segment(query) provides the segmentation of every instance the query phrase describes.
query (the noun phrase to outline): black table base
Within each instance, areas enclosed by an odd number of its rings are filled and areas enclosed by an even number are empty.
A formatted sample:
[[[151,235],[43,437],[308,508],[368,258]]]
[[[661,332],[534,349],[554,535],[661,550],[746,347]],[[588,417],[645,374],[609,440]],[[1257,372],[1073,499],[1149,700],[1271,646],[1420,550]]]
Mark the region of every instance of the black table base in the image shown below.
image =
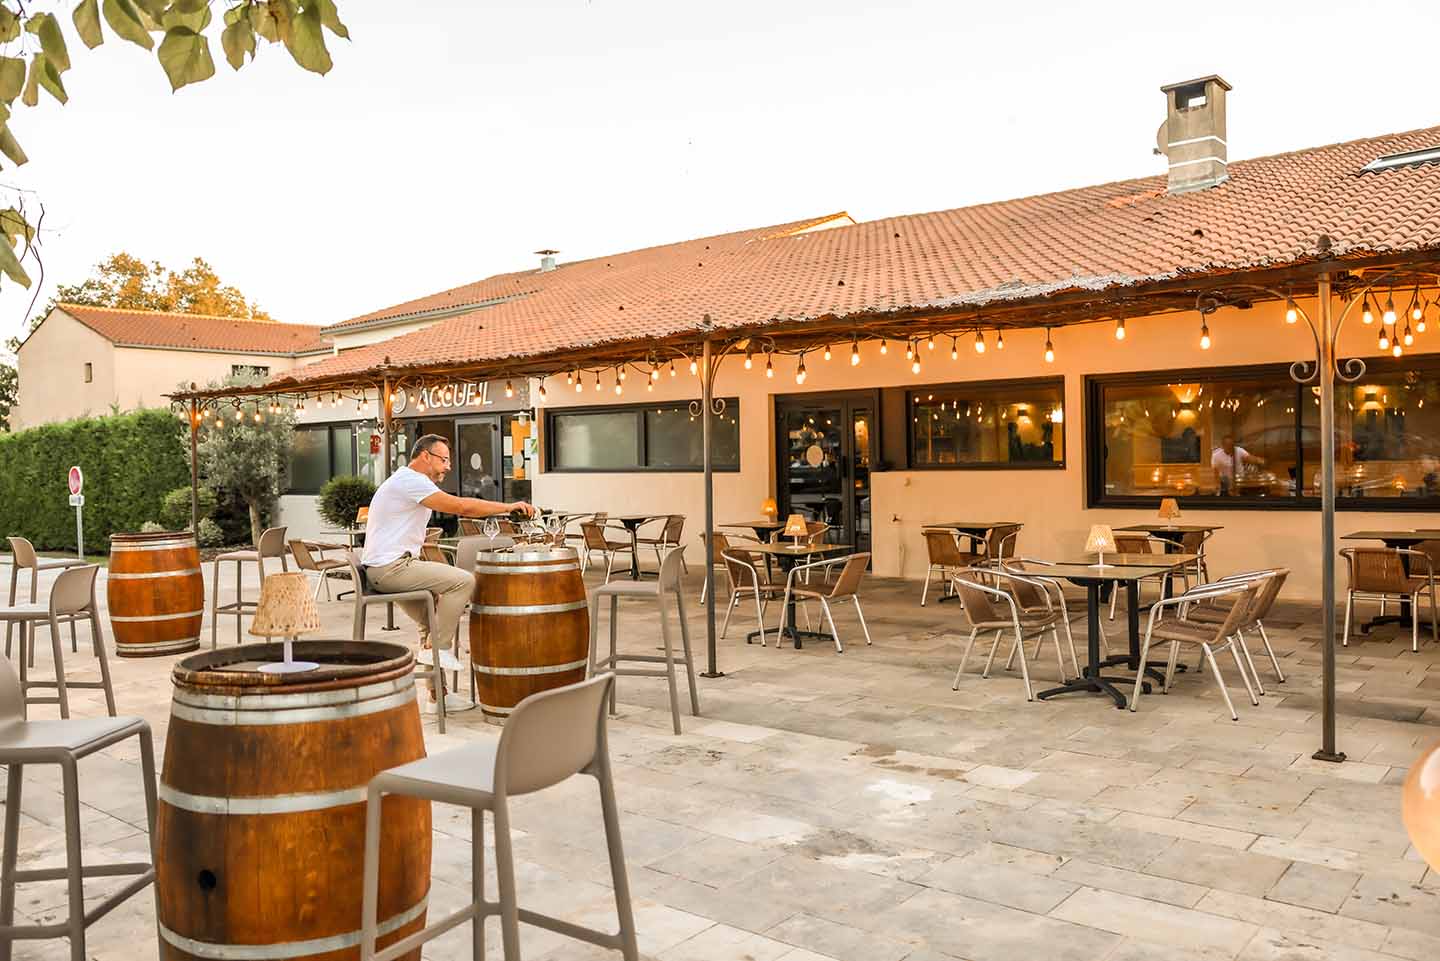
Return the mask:
[[[793,641],[795,649],[803,649],[803,640],[823,641],[834,644],[834,636],[823,631],[803,630],[786,626],[766,633],[769,634],[779,634],[781,638],[788,637]],[[747,644],[753,643],[756,638],[760,637],[760,631],[756,630],[749,633],[746,638]],[[777,646],[781,640],[777,637]]]
[[[1117,709],[1124,709],[1127,705],[1127,696],[1118,689],[1115,685],[1124,685],[1133,689],[1134,678],[1112,677],[1089,674],[1090,668],[1085,667],[1086,676],[1067,681],[1060,686],[1040,692],[1035,696],[1042,700],[1061,694],[1086,692],[1106,694],[1113,700]],[[1152,687],[1148,682],[1144,682],[1141,689],[1146,693],[1150,693]]]

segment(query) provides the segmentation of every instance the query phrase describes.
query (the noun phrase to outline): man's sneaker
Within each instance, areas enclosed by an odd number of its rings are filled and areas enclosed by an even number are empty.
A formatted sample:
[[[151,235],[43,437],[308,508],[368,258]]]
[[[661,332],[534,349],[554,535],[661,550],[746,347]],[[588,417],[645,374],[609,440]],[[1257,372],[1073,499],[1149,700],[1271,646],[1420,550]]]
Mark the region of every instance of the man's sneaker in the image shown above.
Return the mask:
[[[474,709],[477,705],[471,701],[468,697],[455,692],[446,693],[446,714],[453,714]],[[427,715],[433,715],[438,713],[438,706],[435,700],[423,699],[424,710]]]
[[[440,651],[440,660],[441,668],[446,671],[458,671],[463,669],[463,665],[448,648]],[[418,653],[416,659],[419,664],[432,665],[433,648],[422,648]]]

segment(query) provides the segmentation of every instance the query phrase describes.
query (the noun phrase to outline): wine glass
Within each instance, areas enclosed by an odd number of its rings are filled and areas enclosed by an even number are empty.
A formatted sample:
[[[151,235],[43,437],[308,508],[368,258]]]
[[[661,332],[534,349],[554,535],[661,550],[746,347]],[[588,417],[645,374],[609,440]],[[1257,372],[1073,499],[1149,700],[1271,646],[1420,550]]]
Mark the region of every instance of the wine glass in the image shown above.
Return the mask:
[[[555,546],[563,546],[564,542],[564,538],[565,520],[563,516],[557,513],[552,513],[546,516],[546,523],[552,542]]]
[[[499,532],[499,523],[494,517],[484,518],[482,525],[482,532],[491,543],[493,549],[493,542]]]

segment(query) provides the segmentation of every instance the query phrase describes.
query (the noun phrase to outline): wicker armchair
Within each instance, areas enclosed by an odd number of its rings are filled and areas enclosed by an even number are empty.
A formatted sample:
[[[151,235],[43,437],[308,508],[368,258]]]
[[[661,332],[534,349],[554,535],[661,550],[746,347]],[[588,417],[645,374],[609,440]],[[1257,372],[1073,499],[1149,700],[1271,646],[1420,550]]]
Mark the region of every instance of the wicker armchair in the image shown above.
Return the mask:
[[[958,690],[959,682],[978,635],[982,631],[995,630],[995,637],[980,676],[987,679],[1003,634],[1013,630],[1015,640],[1008,663],[1012,663],[1016,650],[1020,653],[1019,661],[1028,701],[1034,701],[1034,696],[1023,647],[1025,638],[1049,632],[1056,646],[1058,662],[1060,658],[1059,624],[1062,618],[1059,611],[1051,610],[1028,612],[1022,611],[1014,596],[998,586],[990,586],[970,577],[955,577],[953,582],[961,597],[965,614],[972,628],[951,689]],[[1008,584],[1015,578],[1014,574],[1001,570],[992,570],[986,575],[999,584]]]
[[[1251,683],[1236,635],[1245,622],[1254,600],[1261,588],[1258,582],[1203,585],[1176,597],[1164,599],[1152,605],[1147,629],[1141,646],[1139,662],[1145,665],[1151,645],[1157,641],[1170,644],[1168,664],[1162,688],[1167,694],[1173,681],[1180,644],[1198,645],[1233,720],[1239,720],[1214,654],[1229,648],[1253,706],[1259,702]],[[1183,611],[1198,601],[1213,601],[1228,605],[1223,622],[1210,624],[1200,623],[1179,617],[1161,619],[1166,611]],[[1145,683],[1145,672],[1139,671],[1129,705],[1130,711],[1135,711]]]
[[[1393,599],[1411,604],[1412,651],[1418,652],[1418,638],[1420,618],[1420,597],[1428,595],[1430,601],[1432,637],[1440,643],[1440,620],[1437,616],[1437,604],[1435,572],[1428,554],[1419,550],[1388,548],[1347,548],[1339,552],[1348,562],[1349,581],[1342,644],[1347,646],[1356,598],[1378,600],[1383,612],[1386,601]]]
[[[959,543],[959,538],[953,530],[942,528],[922,528],[921,532],[926,542],[929,564],[919,606],[925,607],[931,581],[938,572],[945,586],[941,601],[955,596],[951,582],[952,577],[984,561],[986,555],[962,550]]]

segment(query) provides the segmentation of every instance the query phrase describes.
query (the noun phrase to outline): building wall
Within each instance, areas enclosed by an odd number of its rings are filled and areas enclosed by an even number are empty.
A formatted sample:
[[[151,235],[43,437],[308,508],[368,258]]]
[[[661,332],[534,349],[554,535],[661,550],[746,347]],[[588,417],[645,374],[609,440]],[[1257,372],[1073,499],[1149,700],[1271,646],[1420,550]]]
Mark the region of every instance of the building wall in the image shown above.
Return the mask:
[[[738,357],[726,358],[717,379],[716,395],[740,397],[742,426],[741,472],[715,475],[715,518],[718,523],[751,519],[774,490],[774,396],[778,394],[1059,375],[1065,376],[1066,462],[1063,470],[895,470],[872,473],[873,567],[878,575],[923,578],[928,562],[920,527],[946,519],[1013,520],[1026,524],[1019,541],[1020,554],[1061,560],[1079,555],[1091,524],[1121,525],[1154,519],[1153,510],[1086,509],[1083,379],[1090,374],[1287,362],[1310,355],[1314,348],[1304,324],[1286,325],[1279,305],[1224,311],[1209,318],[1213,348],[1198,349],[1199,321],[1194,311],[1129,320],[1126,341],[1118,342],[1109,323],[1053,331],[1056,363],[1043,362],[1043,331],[1012,332],[1004,348],[979,355],[962,339],[959,360],[950,360],[948,339],[931,353],[921,346],[922,373],[911,375],[902,344],[893,343],[883,358],[874,342],[861,345],[862,365],[850,367],[847,347],[838,348],[828,363],[817,354],[807,357],[808,378],[803,387],[794,383],[795,358],[777,358],[775,379],[765,379],[761,367],[745,372]],[[1293,571],[1287,595],[1319,598],[1319,511],[1211,509],[1186,509],[1181,522],[1214,522],[1224,526],[1207,548],[1214,573],[1289,563]],[[535,502],[562,509],[686,513],[689,561],[694,565],[704,556],[697,537],[704,518],[702,480],[700,474],[570,474],[544,471],[535,481]],[[1435,514],[1344,511],[1338,515],[1337,533],[1368,528],[1440,527]],[[676,380],[663,376],[654,393],[626,391],[623,401],[688,399],[698,395],[698,380],[683,373]],[[1375,328],[1360,325],[1358,316],[1348,322],[1340,346],[1342,356],[1376,356]],[[547,407],[617,403],[613,391],[576,393],[551,380]],[[1436,349],[1437,332],[1419,336],[1414,352]],[[1301,306],[1314,313],[1314,301],[1301,300]]]
[[[164,406],[168,404],[165,394],[172,392],[182,383],[193,382],[202,386],[229,376],[236,365],[268,367],[272,375],[285,372],[318,358],[294,358],[275,355],[116,347],[114,351],[115,361],[115,397],[121,409]]]
[[[18,362],[20,374],[18,402],[11,414],[11,430],[19,430],[45,423],[72,419],[91,414],[107,414],[117,398],[115,376],[115,348],[110,342],[89,328],[60,311],[53,311],[47,320],[19,347]],[[86,384],[84,375],[86,362],[92,364],[93,380]]]

